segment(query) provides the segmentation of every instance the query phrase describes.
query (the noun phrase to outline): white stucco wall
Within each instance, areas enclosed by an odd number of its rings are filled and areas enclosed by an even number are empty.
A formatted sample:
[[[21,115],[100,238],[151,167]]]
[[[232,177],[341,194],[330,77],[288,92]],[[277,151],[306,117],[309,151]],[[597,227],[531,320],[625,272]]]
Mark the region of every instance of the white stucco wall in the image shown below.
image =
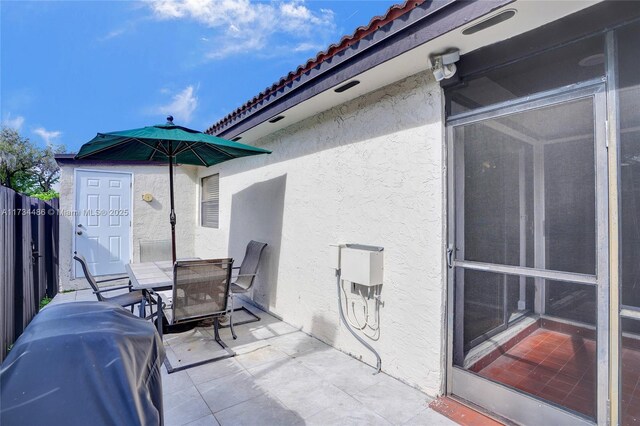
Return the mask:
[[[61,165],[60,190],[60,210],[71,211],[75,209],[75,192],[74,169],[91,170],[98,170],[133,173],[132,244],[132,261],[138,263],[140,254],[139,245],[141,240],[169,240],[171,236],[169,220],[169,178],[167,165],[136,166],[109,164],[65,164]],[[175,182],[175,200],[177,221],[176,228],[177,254],[181,257],[192,257],[194,253],[194,238],[197,213],[197,173],[192,166],[181,166],[176,169]],[[73,242],[75,227],[73,216],[60,215],[60,256],[59,263],[61,289],[87,287],[85,280],[74,280],[73,271]],[[145,202],[142,198],[142,193],[151,193],[154,198],[152,202]]]
[[[444,309],[443,242],[444,169],[443,154],[443,103],[440,88],[428,73],[421,73],[320,114],[253,143],[272,150],[273,154],[231,161],[212,168],[199,170],[200,177],[220,172],[220,229],[197,228],[195,244],[195,255],[205,258],[229,254],[240,262],[247,242],[252,239],[269,243],[253,295],[255,301],[295,325],[340,349],[374,365],[376,359],[340,325],[334,271],[329,268],[329,245],[338,242],[384,246],[385,275],[382,293],[379,340],[370,342],[382,356],[383,371],[433,395],[440,394],[443,376]]]

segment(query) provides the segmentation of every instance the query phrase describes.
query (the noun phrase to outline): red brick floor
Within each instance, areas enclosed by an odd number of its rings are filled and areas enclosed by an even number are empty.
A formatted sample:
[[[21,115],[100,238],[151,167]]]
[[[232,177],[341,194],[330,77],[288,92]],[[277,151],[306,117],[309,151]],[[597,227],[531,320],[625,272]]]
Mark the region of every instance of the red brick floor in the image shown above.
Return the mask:
[[[596,387],[595,382],[596,365],[595,361],[596,346],[594,341],[580,336],[566,334],[539,328],[479,372],[480,375],[524,391],[584,414],[591,417],[595,416]]]
[[[621,414],[621,418],[623,426],[640,425],[640,350],[628,348],[623,342],[621,366],[621,381],[622,391]]]
[[[596,345],[594,340],[575,334],[570,334],[539,328],[503,354],[490,364],[479,371],[480,375],[521,390],[591,417],[595,417],[596,395]],[[622,356],[622,396],[621,417],[624,425],[640,425],[640,351],[623,347]]]

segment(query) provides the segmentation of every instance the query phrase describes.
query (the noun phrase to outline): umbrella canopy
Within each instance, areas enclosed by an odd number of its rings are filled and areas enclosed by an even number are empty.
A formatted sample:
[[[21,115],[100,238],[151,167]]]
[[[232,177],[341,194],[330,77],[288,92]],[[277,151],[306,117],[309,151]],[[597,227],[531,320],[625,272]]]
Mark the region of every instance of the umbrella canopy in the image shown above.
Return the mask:
[[[84,144],[75,158],[102,161],[138,161],[165,162],[169,164],[170,189],[170,203],[171,207],[170,220],[172,231],[172,255],[174,263],[176,259],[175,240],[175,226],[176,220],[174,207],[173,164],[178,163],[208,167],[231,159],[260,154],[269,154],[271,151],[231,141],[173,124],[173,117],[169,116],[166,124],[151,126],[135,129],[105,133],[99,133],[90,141]]]
[[[271,151],[231,141],[173,124],[171,116],[166,125],[158,125],[128,130],[105,133],[99,133],[90,141],[84,144],[75,158],[80,159],[105,160],[111,161],[126,160],[169,162],[169,157],[173,157],[173,163],[196,165],[207,167],[230,159],[266,153]]]

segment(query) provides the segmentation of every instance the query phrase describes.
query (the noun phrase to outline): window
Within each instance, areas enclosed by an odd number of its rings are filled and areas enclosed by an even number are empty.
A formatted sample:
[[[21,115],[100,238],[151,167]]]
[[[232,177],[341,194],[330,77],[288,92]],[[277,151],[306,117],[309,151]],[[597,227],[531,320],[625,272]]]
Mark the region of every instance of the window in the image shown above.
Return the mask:
[[[204,178],[202,178],[201,187],[201,227],[219,228],[219,175],[215,174]]]

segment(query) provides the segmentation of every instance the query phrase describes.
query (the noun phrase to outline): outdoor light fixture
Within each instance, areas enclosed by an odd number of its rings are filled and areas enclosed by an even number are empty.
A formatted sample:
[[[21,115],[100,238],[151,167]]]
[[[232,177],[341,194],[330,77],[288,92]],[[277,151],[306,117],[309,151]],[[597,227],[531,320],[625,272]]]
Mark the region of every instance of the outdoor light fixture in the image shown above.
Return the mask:
[[[431,69],[437,82],[453,77],[457,70],[455,63],[459,60],[460,57],[458,49],[450,49],[443,53],[431,55],[430,60],[432,67]]]
[[[334,92],[339,93],[341,93],[361,83],[357,80],[353,80],[349,82],[335,89],[334,88]]]
[[[269,123],[275,123],[285,118],[283,115],[279,115],[269,120]]]
[[[485,29],[493,26],[505,21],[511,18],[516,15],[516,10],[512,9],[508,9],[480,22],[469,27],[463,30],[462,33],[464,35],[470,35],[476,33]]]

